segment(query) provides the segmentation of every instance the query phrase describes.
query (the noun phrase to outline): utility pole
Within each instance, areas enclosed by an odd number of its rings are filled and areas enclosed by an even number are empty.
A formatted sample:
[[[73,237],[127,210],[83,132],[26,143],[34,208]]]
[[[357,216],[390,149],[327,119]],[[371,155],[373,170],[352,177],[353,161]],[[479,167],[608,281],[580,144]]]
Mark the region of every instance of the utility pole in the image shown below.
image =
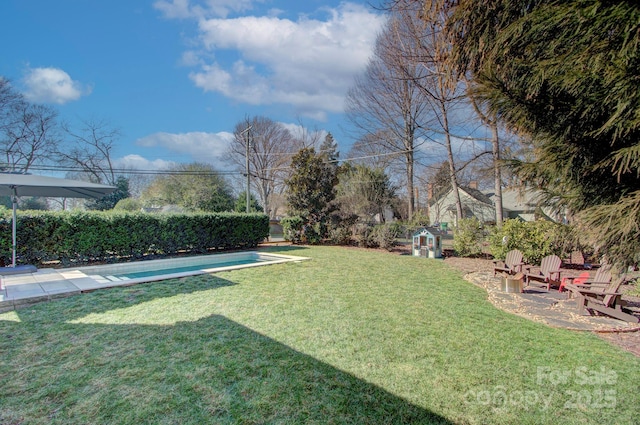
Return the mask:
[[[250,170],[249,155],[249,151],[251,140],[250,131],[252,127],[251,125],[247,125],[249,126],[241,133],[245,134],[245,140],[246,152],[245,156],[246,162],[246,175],[247,179],[246,188],[246,213],[250,213]]]

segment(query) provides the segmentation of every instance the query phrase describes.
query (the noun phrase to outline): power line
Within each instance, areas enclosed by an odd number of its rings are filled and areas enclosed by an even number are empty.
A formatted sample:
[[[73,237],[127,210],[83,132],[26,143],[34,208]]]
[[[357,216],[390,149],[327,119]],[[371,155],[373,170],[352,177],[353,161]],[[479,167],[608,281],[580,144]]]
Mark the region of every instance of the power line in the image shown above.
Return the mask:
[[[238,171],[216,171],[194,170],[149,170],[141,169],[119,168],[111,168],[110,171],[116,174],[152,175],[244,175],[245,173]],[[87,170],[81,167],[50,165],[34,165],[29,167],[29,170],[65,172],[86,172]],[[13,168],[5,164],[0,165],[0,169],[5,168]]]
[[[247,176],[246,171],[233,171],[227,170],[223,171],[187,170],[176,170],[158,169],[154,170],[148,169],[120,168],[110,168],[108,171],[118,174],[141,175],[197,175],[212,176],[216,175],[239,176]],[[29,170],[60,172],[79,172],[77,173],[87,172],[87,169],[79,166],[49,165],[33,165],[29,167]],[[349,158],[332,160],[331,163],[341,163],[386,156],[391,156],[400,155],[409,152],[410,150],[389,152]],[[290,166],[265,169],[264,171],[277,171],[292,170]],[[0,170],[5,169],[14,169],[13,164],[3,163],[0,166]]]

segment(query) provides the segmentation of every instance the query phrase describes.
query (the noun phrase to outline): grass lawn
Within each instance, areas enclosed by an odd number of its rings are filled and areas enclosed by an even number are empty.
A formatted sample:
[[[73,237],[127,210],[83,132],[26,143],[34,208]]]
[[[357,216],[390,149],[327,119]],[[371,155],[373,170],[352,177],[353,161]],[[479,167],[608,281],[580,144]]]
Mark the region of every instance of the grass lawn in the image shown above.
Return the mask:
[[[272,251],[312,257],[311,261],[270,266],[99,291],[0,315],[0,424],[251,424],[412,423],[471,424],[637,424],[640,401],[640,360],[592,335],[550,328],[500,311],[487,302],[485,292],[462,279],[461,274],[440,261],[334,247],[293,248],[273,247]]]

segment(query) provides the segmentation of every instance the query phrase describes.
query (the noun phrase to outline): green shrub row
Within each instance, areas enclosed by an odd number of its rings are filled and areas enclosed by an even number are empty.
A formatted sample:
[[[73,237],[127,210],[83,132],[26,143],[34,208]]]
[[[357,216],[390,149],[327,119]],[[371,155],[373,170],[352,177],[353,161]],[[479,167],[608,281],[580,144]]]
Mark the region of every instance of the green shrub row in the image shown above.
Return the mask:
[[[119,212],[70,212],[30,211],[19,213],[17,221],[17,255],[19,263],[39,265],[51,261],[59,261],[64,265],[91,261],[114,262],[141,258],[147,256],[168,256],[180,253],[204,253],[214,250],[225,250],[255,247],[269,235],[269,221],[267,216],[262,214],[207,213],[189,214],[154,214]],[[12,255],[11,216],[5,215],[0,221],[0,261],[10,265]]]
[[[395,246],[396,240],[404,231],[403,226],[397,223],[381,224],[376,225],[364,223],[356,223],[347,222],[337,226],[327,226],[323,229],[320,224],[311,225],[304,222],[304,219],[298,216],[284,217],[281,222],[285,239],[295,244],[319,244],[323,242],[327,242],[338,245],[357,245],[361,247],[391,249]]]
[[[460,220],[454,231],[454,239],[453,246],[457,255],[466,257],[479,255],[484,252],[484,248],[488,245],[489,251],[494,258],[504,259],[508,250],[519,249],[523,254],[525,261],[531,264],[537,264],[545,256],[554,254],[562,257],[568,255],[573,246],[569,226],[544,220],[526,222],[515,219],[506,220],[501,228],[493,227],[485,227],[475,218]]]
[[[538,264],[543,257],[554,254],[564,257],[571,245],[570,228],[566,225],[544,220],[525,222],[515,219],[505,220],[501,228],[494,228],[489,237],[489,244],[491,253],[495,258],[504,259],[507,252],[513,249],[519,249],[523,254],[525,261],[531,264]]]

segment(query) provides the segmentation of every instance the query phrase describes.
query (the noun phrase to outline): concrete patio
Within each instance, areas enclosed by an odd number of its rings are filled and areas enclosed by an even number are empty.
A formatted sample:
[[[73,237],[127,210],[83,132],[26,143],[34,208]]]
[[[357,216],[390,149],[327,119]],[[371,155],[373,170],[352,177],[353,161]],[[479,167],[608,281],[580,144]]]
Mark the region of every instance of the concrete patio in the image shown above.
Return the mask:
[[[54,269],[41,269],[33,273],[29,273],[0,276],[0,313],[26,307],[45,301],[49,301],[99,289],[132,284],[125,280],[114,281],[95,276],[89,276],[80,271],[64,271],[60,272]]]

